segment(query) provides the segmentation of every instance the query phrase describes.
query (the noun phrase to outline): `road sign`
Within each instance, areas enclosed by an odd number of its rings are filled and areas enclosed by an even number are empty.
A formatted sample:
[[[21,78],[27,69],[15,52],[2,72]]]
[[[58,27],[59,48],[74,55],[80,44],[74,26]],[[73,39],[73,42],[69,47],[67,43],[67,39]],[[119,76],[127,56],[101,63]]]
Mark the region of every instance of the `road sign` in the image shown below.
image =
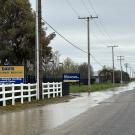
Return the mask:
[[[80,80],[80,74],[74,73],[66,73],[68,74],[63,74],[63,82],[79,82]]]

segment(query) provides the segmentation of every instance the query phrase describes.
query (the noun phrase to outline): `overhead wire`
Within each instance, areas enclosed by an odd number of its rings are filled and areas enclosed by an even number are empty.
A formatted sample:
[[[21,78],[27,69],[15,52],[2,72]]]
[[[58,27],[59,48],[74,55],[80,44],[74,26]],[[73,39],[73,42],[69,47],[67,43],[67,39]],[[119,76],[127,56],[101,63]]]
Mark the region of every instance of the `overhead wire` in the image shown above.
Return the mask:
[[[101,29],[95,20],[94,21],[99,31],[103,36],[104,34],[105,39],[107,37],[109,41],[113,42],[112,38],[110,36],[105,30],[102,23],[101,22],[100,20],[99,22],[102,27],[103,31],[103,33]],[[91,16],[90,10],[89,9],[85,3],[84,0],[81,0],[82,3],[89,15]],[[93,6],[92,2],[89,0],[88,1],[90,5],[91,5],[92,9],[94,12],[97,17],[98,15],[96,12],[96,11]],[[96,36],[96,38],[97,38],[97,37]]]
[[[61,34],[55,29],[46,21],[43,19],[42,20],[55,32],[63,39],[71,45],[77,49],[87,54],[87,52],[80,48],[76,45],[70,41],[64,36]]]
[[[95,23],[96,27],[103,37],[104,36],[105,38],[110,40],[110,37],[109,38],[106,36],[106,33],[104,31],[103,32],[95,20],[94,20],[94,23]],[[91,13],[85,2],[84,2],[84,0],[81,0],[82,3],[86,11],[87,11],[87,13],[91,16]],[[94,10],[94,13],[96,16],[98,16],[95,10]],[[93,10],[94,7],[92,6],[93,7],[92,10]],[[89,1],[90,2],[90,1]],[[90,3],[89,3],[90,4]],[[107,37],[107,38],[106,37]],[[111,41],[112,41],[112,40]]]
[[[108,37],[109,40],[113,42],[114,42],[112,38],[106,30],[102,22],[101,21],[100,17],[98,20],[100,21],[98,21],[100,25],[103,30],[103,32],[102,31],[99,26],[95,21],[95,23],[99,29],[101,33],[104,33],[103,36],[104,34],[107,38]],[[91,0],[88,0],[88,3],[90,6],[95,15],[98,16],[98,15],[95,9]]]
[[[104,67],[95,57],[92,53],[91,56],[97,64],[101,66],[102,67]]]
[[[85,0],[81,0],[82,3],[84,7],[88,13],[88,14],[92,14],[89,12],[89,10],[84,1]]]
[[[110,36],[108,34],[108,37],[105,35],[107,35],[105,32],[103,32],[95,20],[93,20],[96,26],[96,27],[101,34],[101,35],[105,37],[105,39],[108,39],[109,43],[111,41],[112,43],[112,40],[109,40],[112,38],[107,38]],[[91,16],[90,10],[89,9],[86,4],[84,0],[81,0],[82,3],[88,14]],[[94,37],[99,40],[100,40],[100,43],[101,41],[104,45],[104,41],[103,41],[95,34],[94,33]],[[95,10],[93,11],[95,11],[95,15],[98,16]]]
[[[95,14],[96,15],[97,15],[96,11],[91,0],[88,0],[88,2]]]
[[[74,44],[68,40],[55,29],[48,23],[44,20],[43,21],[52,29],[60,36],[66,41],[76,48],[77,49],[81,50],[82,51],[87,54],[89,54],[87,52],[81,49]],[[102,67],[104,66],[95,58],[93,54],[90,53],[90,54],[95,61],[96,63],[97,61],[97,65],[98,64]]]
[[[77,16],[81,16],[79,14],[72,5],[69,1],[70,0],[65,0],[72,10]],[[95,58],[95,57],[91,52],[90,54],[95,62],[102,67],[104,66]],[[86,6],[84,2],[83,0],[83,4],[86,8]],[[97,38],[96,35],[95,37]]]
[[[79,17],[78,11],[74,8],[73,7],[69,0],[65,0],[72,10],[76,15],[77,16]]]
[[[61,34],[55,29],[46,21],[42,18],[41,18],[43,22],[44,20],[44,24],[45,22],[51,29],[55,31],[55,33],[56,33],[67,42],[74,47],[79,50],[82,51],[82,52],[87,54],[87,52],[80,48],[76,45],[70,41],[65,37]],[[12,1],[15,6],[19,6],[13,1]],[[26,13],[27,13],[29,12],[23,9],[25,12]]]
[[[88,53],[79,47],[75,44],[70,41],[64,36],[55,29],[46,21],[42,18],[41,18],[43,22],[44,20],[44,24],[45,23],[56,33],[64,40],[70,44],[70,45],[79,50],[86,54],[88,54]],[[97,59],[96,61],[96,58],[91,54],[90,54],[95,61],[101,66],[103,67],[103,66],[101,63],[100,65],[100,61],[99,63]],[[19,6],[14,2],[12,3],[17,6]],[[29,12],[23,9],[24,11],[28,13]],[[73,11],[73,6],[72,9]],[[69,4],[70,4],[70,3],[69,2]],[[71,7],[71,6],[70,5],[70,7]],[[75,13],[75,10],[74,11]],[[77,12],[76,13],[77,15]]]

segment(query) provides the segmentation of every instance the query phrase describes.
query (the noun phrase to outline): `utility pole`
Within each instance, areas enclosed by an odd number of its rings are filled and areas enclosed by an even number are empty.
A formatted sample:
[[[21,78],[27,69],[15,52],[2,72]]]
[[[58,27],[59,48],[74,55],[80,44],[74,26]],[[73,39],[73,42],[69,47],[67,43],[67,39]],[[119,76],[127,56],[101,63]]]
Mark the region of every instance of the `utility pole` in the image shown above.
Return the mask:
[[[36,63],[35,61],[36,65],[36,74],[37,88],[37,98],[39,101],[39,18],[38,5],[38,0],[36,0]]]
[[[116,59],[120,61],[121,75],[121,84],[123,84],[123,76],[122,71],[123,73],[122,68],[122,60],[124,60],[124,56],[118,56],[117,55],[118,59]]]
[[[128,74],[127,68],[128,70],[128,63],[123,64],[125,65],[126,71]]]
[[[88,42],[87,40],[88,44],[88,92],[90,92],[91,86],[91,79],[90,66],[90,20],[95,19],[99,18],[98,17],[98,16],[95,17],[91,16],[89,17],[79,17],[78,19],[88,20],[87,21],[87,33],[88,39],[87,37]]]
[[[134,69],[132,69],[132,78],[134,78]]]
[[[132,67],[130,67],[130,78],[132,78]]]
[[[124,65],[126,69],[126,73],[128,74],[128,65],[130,64],[126,63]],[[126,74],[126,76],[126,82],[128,79]]]
[[[36,73],[37,83],[38,95],[38,99],[41,99],[42,97],[42,83],[43,79],[42,74],[42,47],[40,43],[41,35],[41,30],[42,26],[41,23],[42,25],[41,21],[42,23],[41,18],[42,18],[41,15],[42,17],[41,12],[41,0],[36,0],[36,65],[37,63],[36,68]]]
[[[107,47],[111,47],[112,51],[112,62],[113,74],[113,85],[115,85],[115,74],[114,67],[115,69],[114,62],[114,47],[119,47],[115,45],[113,46],[109,46]]]

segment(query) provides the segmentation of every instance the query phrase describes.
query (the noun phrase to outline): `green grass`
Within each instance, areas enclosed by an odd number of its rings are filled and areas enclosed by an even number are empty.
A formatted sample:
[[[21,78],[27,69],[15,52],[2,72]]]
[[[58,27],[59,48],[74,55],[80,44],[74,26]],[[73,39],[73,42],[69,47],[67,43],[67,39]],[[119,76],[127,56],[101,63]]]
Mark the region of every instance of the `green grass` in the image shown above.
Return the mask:
[[[105,83],[103,84],[92,84],[91,86],[91,90],[90,91],[92,92],[106,90],[110,88],[113,88],[113,84],[109,83]],[[73,93],[84,92],[88,92],[88,86],[86,85],[79,85],[81,86],[77,85],[70,85],[70,92]],[[119,84],[115,84],[114,88],[115,87],[118,87],[122,85]]]

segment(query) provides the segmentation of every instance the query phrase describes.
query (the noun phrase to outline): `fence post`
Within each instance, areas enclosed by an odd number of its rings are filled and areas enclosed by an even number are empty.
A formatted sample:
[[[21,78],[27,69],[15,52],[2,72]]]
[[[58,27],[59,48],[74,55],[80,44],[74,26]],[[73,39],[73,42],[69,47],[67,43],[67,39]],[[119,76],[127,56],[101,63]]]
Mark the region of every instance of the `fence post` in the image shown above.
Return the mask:
[[[23,84],[21,82],[21,104],[23,104]]]
[[[48,98],[50,98],[50,91],[49,82],[45,84],[47,85]]]
[[[60,82],[60,97],[62,97],[62,82]]]
[[[31,102],[31,87],[29,82],[28,85],[28,102]]]
[[[35,84],[36,94],[36,100],[40,99],[39,98],[39,97],[38,94],[39,96],[37,88],[37,83]]]
[[[44,83],[42,83],[42,99],[44,99]]]
[[[56,87],[57,91],[57,96],[59,96],[59,83],[56,83],[57,89]]]
[[[53,82],[53,98],[55,98],[55,82]]]
[[[15,105],[15,95],[14,97],[15,91],[14,84],[12,82],[12,105]]]
[[[6,85],[2,84],[2,91],[3,95],[2,93],[3,97],[3,106],[6,106],[6,102],[5,95],[5,86]]]

